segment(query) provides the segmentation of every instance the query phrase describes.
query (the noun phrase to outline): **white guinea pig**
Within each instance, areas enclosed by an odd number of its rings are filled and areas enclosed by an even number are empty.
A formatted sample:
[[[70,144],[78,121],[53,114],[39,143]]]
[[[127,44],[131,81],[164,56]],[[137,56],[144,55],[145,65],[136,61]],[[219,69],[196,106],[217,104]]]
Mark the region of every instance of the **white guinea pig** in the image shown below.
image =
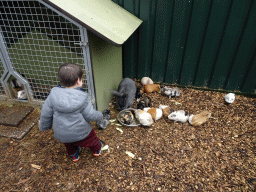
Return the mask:
[[[20,99],[23,100],[21,99],[26,100],[27,98],[27,94],[26,96],[25,90],[20,90],[22,91],[18,91],[17,94],[17,99]]]
[[[168,119],[173,120],[175,121],[173,122],[177,122],[178,121],[184,123],[188,120],[189,117],[187,112],[183,110],[178,110],[180,111],[175,111],[171,113],[168,117]]]
[[[235,98],[235,94],[233,93],[229,93],[225,95],[224,98],[226,102],[230,104],[234,102]]]
[[[143,86],[147,84],[153,84],[153,81],[148,77],[144,77],[141,79],[141,83]]]

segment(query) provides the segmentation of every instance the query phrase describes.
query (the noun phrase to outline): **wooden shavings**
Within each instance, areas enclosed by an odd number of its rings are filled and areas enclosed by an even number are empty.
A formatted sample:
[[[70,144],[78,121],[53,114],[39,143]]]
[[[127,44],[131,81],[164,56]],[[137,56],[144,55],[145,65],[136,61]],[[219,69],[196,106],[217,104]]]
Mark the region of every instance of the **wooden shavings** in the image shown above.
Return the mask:
[[[32,167],[36,169],[41,169],[41,166],[33,164],[31,164],[31,168]]]

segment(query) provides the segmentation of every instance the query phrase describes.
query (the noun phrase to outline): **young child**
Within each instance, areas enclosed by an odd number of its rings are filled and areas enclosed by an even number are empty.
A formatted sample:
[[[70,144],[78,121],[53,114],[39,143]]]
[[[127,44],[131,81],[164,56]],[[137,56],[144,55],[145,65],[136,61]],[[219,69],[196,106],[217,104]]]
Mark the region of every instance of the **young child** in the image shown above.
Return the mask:
[[[65,145],[67,150],[68,154],[74,162],[78,161],[80,152],[81,152],[81,147],[88,147],[94,154],[94,156],[99,156],[102,148],[103,144],[98,138],[92,128],[90,121],[100,121],[103,119],[103,115],[101,112],[94,110],[89,97],[82,87],[82,77],[83,73],[81,68],[78,65],[70,63],[66,63],[61,65],[59,69],[58,74],[59,79],[62,86],[54,87],[45,101],[42,108],[39,126],[39,129],[43,131],[49,130],[52,125],[54,133],[54,137]]]

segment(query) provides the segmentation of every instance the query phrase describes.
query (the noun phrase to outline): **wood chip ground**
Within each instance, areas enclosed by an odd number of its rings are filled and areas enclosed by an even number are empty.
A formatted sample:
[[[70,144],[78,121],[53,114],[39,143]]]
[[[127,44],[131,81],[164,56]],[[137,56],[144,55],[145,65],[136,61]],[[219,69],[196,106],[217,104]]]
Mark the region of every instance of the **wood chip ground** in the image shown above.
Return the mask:
[[[256,99],[237,95],[234,103],[227,105],[224,100],[224,93],[181,88],[181,97],[168,99],[167,96],[156,93],[148,94],[152,99],[153,106],[157,107],[161,104],[169,105],[174,110],[182,109],[194,114],[204,110],[210,111],[213,117],[200,127],[193,127],[188,123],[176,123],[166,118],[162,118],[154,123],[151,128],[143,127],[125,127],[117,125],[116,120],[104,130],[100,130],[93,124],[98,137],[109,146],[109,150],[103,151],[100,157],[95,158],[88,149],[84,149],[77,163],[72,163],[66,153],[64,145],[54,139],[52,131],[42,132],[38,130],[38,124],[21,140],[0,137],[1,154],[0,175],[0,185],[1,191],[99,191],[220,191],[256,191]],[[111,112],[111,119],[115,119],[118,113],[114,100],[108,105]],[[130,152],[136,156],[132,158],[124,152]],[[123,129],[122,133],[115,128]],[[36,110],[39,115],[40,110]]]

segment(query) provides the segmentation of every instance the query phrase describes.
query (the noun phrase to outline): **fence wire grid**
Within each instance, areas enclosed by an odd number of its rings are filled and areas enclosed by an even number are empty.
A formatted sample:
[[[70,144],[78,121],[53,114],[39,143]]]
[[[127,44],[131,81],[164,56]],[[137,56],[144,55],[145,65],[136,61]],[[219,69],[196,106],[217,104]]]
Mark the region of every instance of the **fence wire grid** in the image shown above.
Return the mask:
[[[87,89],[88,78],[86,76],[86,71],[84,55],[81,45],[81,29],[73,23],[61,16],[38,1],[25,0],[21,1],[2,0],[0,3],[0,25],[4,41],[4,45],[0,45],[6,48],[7,50],[10,63],[6,64],[11,66],[28,81],[33,93],[33,98],[44,100],[48,95],[52,87],[57,86],[59,82],[57,75],[58,69],[61,64],[69,62],[79,64],[83,70],[85,75],[84,80],[85,89]],[[3,88],[0,84],[0,94],[4,94]],[[0,61],[0,76],[3,69],[2,64]]]

